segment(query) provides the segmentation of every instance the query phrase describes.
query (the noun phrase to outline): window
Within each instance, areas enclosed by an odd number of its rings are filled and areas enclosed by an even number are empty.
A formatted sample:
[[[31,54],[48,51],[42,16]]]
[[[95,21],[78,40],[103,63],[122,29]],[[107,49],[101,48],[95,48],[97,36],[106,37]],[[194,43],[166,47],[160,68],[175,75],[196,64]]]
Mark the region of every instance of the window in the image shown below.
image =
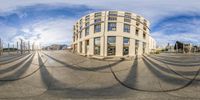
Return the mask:
[[[89,24],[91,23],[87,22],[85,23],[85,27],[89,26]]]
[[[128,24],[124,24],[124,32],[126,32],[130,33],[130,25]]]
[[[116,49],[116,37],[114,36],[108,36],[107,41],[107,55],[110,56],[115,55]]]
[[[97,18],[99,19],[95,19],[94,22],[95,23],[101,22],[101,18]]]
[[[100,37],[96,37],[95,39],[94,37],[94,54],[96,55],[100,55]]]
[[[117,16],[117,11],[109,11],[109,16]]]
[[[143,26],[143,28],[146,32],[146,26]]]
[[[116,21],[117,19],[117,17],[108,17],[108,20],[111,21]]]
[[[123,39],[123,55],[128,55],[129,53],[129,38],[125,37]]]
[[[99,32],[101,32],[101,24],[98,24],[94,25],[94,33]]]
[[[131,13],[129,13],[125,12],[125,16],[123,17],[127,18],[131,18]]]
[[[136,26],[139,26],[141,24],[138,22],[136,22]]]
[[[140,22],[138,21],[140,21],[140,16],[136,16],[136,21]]]
[[[139,34],[139,29],[136,29],[135,33],[137,37]]]
[[[130,23],[131,21],[131,19],[125,18],[124,17],[124,22],[126,22]]]
[[[85,17],[85,21],[88,22],[90,20],[90,16],[88,15]]]
[[[116,31],[116,22],[109,22],[108,25],[108,31]]]
[[[125,37],[123,39],[123,44],[125,45],[129,45],[129,38]]]
[[[101,14],[103,13],[99,12],[97,13],[95,13],[95,17],[101,17]]]
[[[146,33],[144,31],[143,33],[143,37],[145,40],[146,36]]]
[[[89,27],[88,27],[86,28],[85,29],[85,36],[89,35]]]
[[[146,26],[147,26],[147,22],[144,18],[144,20],[143,24]]]
[[[88,54],[89,48],[89,40],[85,40],[85,53]]]

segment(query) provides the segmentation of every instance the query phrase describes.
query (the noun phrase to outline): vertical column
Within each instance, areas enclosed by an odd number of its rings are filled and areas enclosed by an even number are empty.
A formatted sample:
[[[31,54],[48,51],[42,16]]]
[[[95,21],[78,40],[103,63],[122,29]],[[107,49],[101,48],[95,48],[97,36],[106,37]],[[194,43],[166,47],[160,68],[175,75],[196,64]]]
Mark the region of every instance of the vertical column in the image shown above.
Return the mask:
[[[143,43],[144,42],[140,41],[139,42],[138,54],[140,57],[143,53]]]
[[[94,55],[94,39],[92,38],[90,39],[89,40],[89,55]]]
[[[135,56],[135,39],[130,39],[129,54],[129,56]]]
[[[103,37],[100,37],[100,56],[104,56],[103,52],[104,54],[104,42],[105,42]]]
[[[1,56],[3,51],[2,42],[1,37],[0,39],[0,56]]]
[[[77,42],[77,53],[80,53],[80,42]]]
[[[82,53],[86,55],[86,41],[84,41],[86,40],[82,41]]]
[[[116,36],[116,56],[123,56],[123,37],[120,37]]]

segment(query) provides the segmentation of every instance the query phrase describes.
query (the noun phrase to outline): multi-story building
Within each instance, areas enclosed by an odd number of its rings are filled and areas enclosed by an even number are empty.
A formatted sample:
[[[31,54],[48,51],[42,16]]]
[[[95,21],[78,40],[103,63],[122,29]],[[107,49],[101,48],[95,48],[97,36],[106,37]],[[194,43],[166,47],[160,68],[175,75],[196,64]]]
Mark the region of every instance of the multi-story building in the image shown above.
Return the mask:
[[[78,53],[78,54],[96,57],[132,57],[136,55],[141,55],[145,53],[149,53],[149,38],[150,34],[149,25],[149,21],[148,21],[141,16],[138,15],[133,13],[121,11],[100,11],[102,12],[97,12],[89,14],[83,17],[77,21],[73,27],[73,51]]]

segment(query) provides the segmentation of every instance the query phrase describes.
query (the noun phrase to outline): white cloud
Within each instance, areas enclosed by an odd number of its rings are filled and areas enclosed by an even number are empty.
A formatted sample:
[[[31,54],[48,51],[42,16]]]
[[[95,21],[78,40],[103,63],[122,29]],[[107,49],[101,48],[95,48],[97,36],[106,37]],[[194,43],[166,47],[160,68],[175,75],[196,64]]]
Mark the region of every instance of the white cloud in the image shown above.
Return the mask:
[[[190,12],[198,12],[200,9],[200,2],[199,2],[196,0],[189,0],[181,1],[181,2],[178,0],[116,0],[91,0],[19,0],[1,0],[0,6],[0,10],[2,11],[6,11],[17,8],[17,7],[26,6],[37,4],[47,4],[54,5],[58,3],[60,4],[77,5],[84,5],[88,6],[92,8],[113,9],[120,10],[126,10],[138,13],[143,15],[153,22],[164,16],[171,15],[175,13]]]
[[[23,27],[21,31],[26,32],[24,33],[29,34],[30,37],[27,39],[30,40],[31,42],[35,41],[40,42],[44,44],[59,43],[63,43],[67,44],[71,43],[72,37],[72,26],[75,21],[72,19],[49,19],[45,20],[39,21],[33,24],[27,25],[24,27]]]

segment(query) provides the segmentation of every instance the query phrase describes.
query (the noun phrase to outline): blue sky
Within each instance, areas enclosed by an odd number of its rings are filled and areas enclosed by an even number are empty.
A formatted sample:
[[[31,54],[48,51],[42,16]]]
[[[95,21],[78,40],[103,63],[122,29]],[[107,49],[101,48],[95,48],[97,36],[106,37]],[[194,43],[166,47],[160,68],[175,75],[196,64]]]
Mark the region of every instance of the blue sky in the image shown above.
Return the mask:
[[[72,25],[82,16],[89,13],[97,11],[108,10],[120,10],[133,12],[143,16],[151,22],[151,35],[156,39],[158,46],[164,46],[168,43],[172,44],[177,40],[181,41],[188,42],[199,45],[200,43],[200,5],[200,1],[196,0],[187,0],[183,1],[173,0],[98,0],[75,0],[77,1],[69,0],[8,0],[0,0],[0,36],[4,41],[4,43],[10,42],[11,43],[18,41],[20,37],[21,38],[27,41],[36,42],[40,42],[43,44],[50,44],[55,43],[70,44],[72,39]]]

